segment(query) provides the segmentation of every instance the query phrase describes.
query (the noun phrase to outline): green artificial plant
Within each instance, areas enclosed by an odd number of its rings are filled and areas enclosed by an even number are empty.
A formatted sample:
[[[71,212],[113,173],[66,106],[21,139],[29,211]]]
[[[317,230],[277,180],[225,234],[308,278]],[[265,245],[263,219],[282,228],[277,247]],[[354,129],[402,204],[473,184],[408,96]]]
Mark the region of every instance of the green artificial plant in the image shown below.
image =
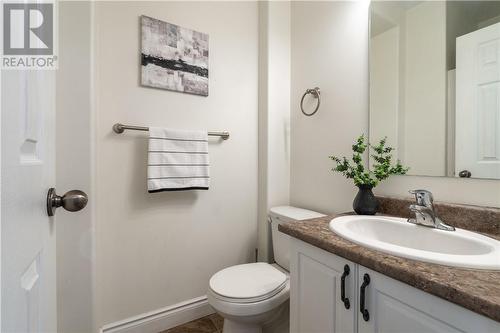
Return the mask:
[[[340,158],[335,156],[328,157],[337,164],[331,171],[342,173],[347,179],[353,179],[355,185],[359,187],[362,186],[373,187],[377,186],[379,182],[387,178],[391,175],[402,175],[406,174],[409,168],[403,166],[399,160],[393,165],[392,162],[392,151],[395,149],[386,145],[387,137],[381,139],[377,145],[372,145],[365,141],[365,135],[360,135],[352,147],[353,152],[352,161],[350,161],[345,157]],[[371,171],[365,167],[363,160],[363,156],[368,147],[374,152],[371,155],[374,161]]]

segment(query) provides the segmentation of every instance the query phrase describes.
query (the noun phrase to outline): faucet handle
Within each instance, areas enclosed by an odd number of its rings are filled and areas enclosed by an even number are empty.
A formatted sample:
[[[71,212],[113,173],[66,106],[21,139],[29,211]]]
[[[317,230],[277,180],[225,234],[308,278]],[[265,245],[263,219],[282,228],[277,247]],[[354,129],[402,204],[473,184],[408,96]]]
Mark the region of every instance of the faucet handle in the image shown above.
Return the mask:
[[[418,205],[423,206],[427,206],[429,207],[433,205],[433,196],[431,192],[427,190],[419,189],[415,190],[410,190],[409,193],[415,195],[415,199]]]

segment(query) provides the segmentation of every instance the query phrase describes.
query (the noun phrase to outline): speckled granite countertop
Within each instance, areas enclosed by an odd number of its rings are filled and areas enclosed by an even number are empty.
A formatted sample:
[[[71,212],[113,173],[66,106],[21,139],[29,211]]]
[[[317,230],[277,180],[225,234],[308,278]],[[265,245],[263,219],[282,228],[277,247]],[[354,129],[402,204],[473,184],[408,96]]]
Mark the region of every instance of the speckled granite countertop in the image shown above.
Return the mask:
[[[293,237],[371,269],[412,286],[500,322],[500,271],[492,271],[463,269],[417,261],[394,256],[370,249],[353,243],[332,232],[329,228],[329,221],[336,216],[329,216],[279,225],[279,230]]]

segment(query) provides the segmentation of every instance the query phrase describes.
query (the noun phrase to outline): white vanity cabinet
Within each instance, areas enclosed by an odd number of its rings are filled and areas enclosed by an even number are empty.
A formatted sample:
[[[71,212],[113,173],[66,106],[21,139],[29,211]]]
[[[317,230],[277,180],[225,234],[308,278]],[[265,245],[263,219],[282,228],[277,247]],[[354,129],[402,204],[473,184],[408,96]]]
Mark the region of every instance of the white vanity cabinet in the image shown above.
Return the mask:
[[[296,239],[292,239],[290,276],[291,280],[290,309],[290,329],[292,333],[326,333],[330,332],[355,333],[416,333],[447,332],[496,333],[500,332],[500,323],[430,294],[318,248]],[[350,273],[345,278],[345,295],[349,300],[349,310],[341,299],[342,286],[341,281],[345,265],[349,265]],[[364,288],[364,309],[362,302],[362,292]],[[360,310],[366,310],[365,316]]]
[[[354,332],[356,327],[356,300],[355,296],[356,290],[356,265],[349,261],[292,238],[290,269],[291,282],[290,295],[290,331],[306,333],[345,332]],[[342,278],[343,274],[345,283],[345,302],[341,300]],[[344,273],[347,264],[350,273]]]
[[[365,320],[361,311],[361,305],[358,309],[358,333],[386,332],[442,333],[447,332],[500,333],[500,323],[478,314],[452,303],[374,271],[358,265],[358,297],[361,298],[361,288],[365,279],[366,274],[371,282],[365,287],[365,308],[369,315],[369,319]]]

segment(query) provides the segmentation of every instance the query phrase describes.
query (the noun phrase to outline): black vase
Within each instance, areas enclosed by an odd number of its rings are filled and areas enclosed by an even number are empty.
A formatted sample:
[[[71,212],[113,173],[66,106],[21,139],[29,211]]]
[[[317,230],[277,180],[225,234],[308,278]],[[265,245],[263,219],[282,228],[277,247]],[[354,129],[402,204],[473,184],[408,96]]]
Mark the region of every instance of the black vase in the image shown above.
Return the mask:
[[[360,215],[374,215],[377,213],[379,206],[378,202],[372,191],[373,186],[362,185],[358,186],[359,190],[353,202],[353,208],[356,213]]]

